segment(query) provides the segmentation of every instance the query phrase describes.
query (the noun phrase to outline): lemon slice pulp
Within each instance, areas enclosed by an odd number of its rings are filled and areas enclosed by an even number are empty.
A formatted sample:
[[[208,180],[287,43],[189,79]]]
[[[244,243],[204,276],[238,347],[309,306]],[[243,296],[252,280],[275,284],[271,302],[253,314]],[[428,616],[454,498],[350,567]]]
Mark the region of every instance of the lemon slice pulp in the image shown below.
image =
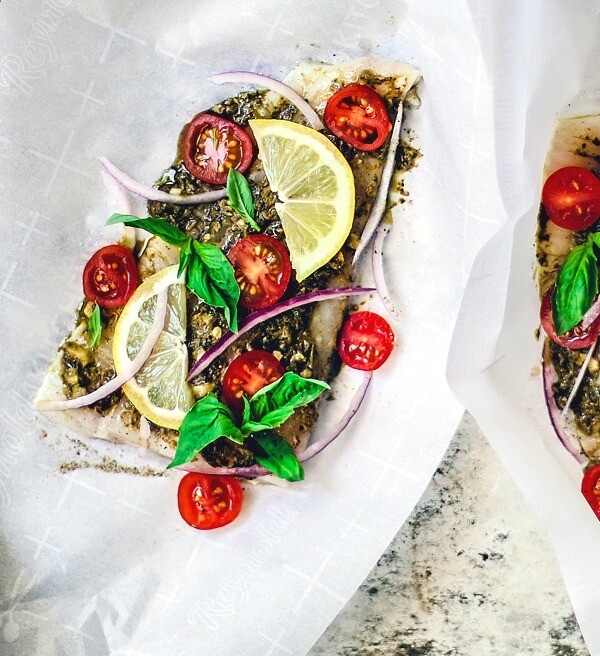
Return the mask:
[[[262,163],[271,189],[279,196],[276,209],[282,223],[292,263],[300,282],[329,261],[341,249],[349,234],[353,223],[355,198],[354,180],[351,168],[339,150],[323,135],[315,130],[289,121],[268,119],[249,121],[258,145],[258,157]]]
[[[184,416],[193,404],[192,392],[186,380],[188,369],[188,351],[185,343],[187,322],[186,309],[186,291],[184,282],[177,275],[178,266],[170,266],[149,277],[141,284],[125,306],[116,324],[113,340],[113,358],[117,374],[127,367],[141,347],[152,326],[158,292],[168,288],[168,304],[165,324],[151,355],[135,377],[126,383],[122,388],[127,397],[140,413],[157,425],[173,429],[178,429]]]

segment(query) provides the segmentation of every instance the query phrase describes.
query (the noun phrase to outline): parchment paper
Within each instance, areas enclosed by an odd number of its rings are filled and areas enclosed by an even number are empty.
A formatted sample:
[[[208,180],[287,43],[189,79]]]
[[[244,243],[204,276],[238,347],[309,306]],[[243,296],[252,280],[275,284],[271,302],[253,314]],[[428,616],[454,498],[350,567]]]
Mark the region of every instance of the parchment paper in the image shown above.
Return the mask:
[[[488,2],[488,18],[481,23],[479,31],[493,87],[495,134],[494,144],[498,183],[503,196],[495,214],[506,222],[480,252],[471,273],[453,341],[448,371],[452,389],[475,417],[494,448],[543,519],[552,540],[576,614],[591,653],[600,655],[600,625],[598,621],[600,525],[579,491],[582,471],[562,448],[551,429],[544,402],[540,370],[541,341],[537,341],[534,333],[539,324],[539,302],[534,273],[534,239],[541,189],[543,165],[556,114],[581,91],[600,85],[599,60],[600,3],[544,1],[525,2]]]
[[[304,654],[359,585],[418,500],[463,411],[447,387],[444,370],[452,328],[472,259],[501,219],[492,211],[498,201],[492,153],[491,90],[474,28],[477,21],[463,3],[385,0],[197,2],[46,0],[3,0],[0,6],[0,236],[1,431],[0,436],[0,652],[8,656],[106,654],[161,656]],[[192,530],[180,520],[176,507],[177,471],[162,477],[129,476],[90,469],[59,473],[65,458],[113,457],[114,446],[76,442],[60,430],[43,428],[32,413],[31,402],[54,350],[65,335],[81,297],[80,270],[95,246],[109,238],[101,227],[114,207],[100,177],[95,156],[105,155],[140,180],[152,182],[172,160],[180,127],[193,115],[231,92],[204,82],[207,73],[243,68],[282,77],[295,61],[309,56],[329,61],[371,54],[392,56],[416,65],[423,71],[422,107],[407,119],[424,157],[406,182],[410,201],[395,209],[396,221],[387,245],[386,271],[404,320],[395,327],[400,344],[384,370],[377,372],[366,406],[345,435],[306,467],[306,481],[288,488],[247,486],[246,503],[240,519],[226,529],[208,533]],[[132,461],[158,466],[157,461],[129,452]]]

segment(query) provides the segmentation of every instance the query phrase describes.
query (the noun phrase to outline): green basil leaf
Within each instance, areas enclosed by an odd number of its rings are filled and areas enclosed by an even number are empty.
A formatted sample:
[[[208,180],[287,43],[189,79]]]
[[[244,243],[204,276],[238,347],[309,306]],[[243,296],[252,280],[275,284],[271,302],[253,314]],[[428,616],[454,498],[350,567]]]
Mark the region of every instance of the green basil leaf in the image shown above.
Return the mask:
[[[188,265],[191,254],[192,246],[192,240],[188,239],[181,247],[179,256],[179,260],[178,277],[181,277]]]
[[[598,264],[593,239],[575,248],[570,252],[561,269],[558,276],[553,297],[553,318],[558,335],[563,334],[578,324],[591,306],[598,292]]]
[[[224,308],[226,318],[232,331],[237,333],[237,308],[240,295],[240,288],[235,279],[234,269],[220,249],[213,245],[193,241],[191,245],[191,251],[187,268],[187,285],[200,299],[211,306]]]
[[[88,335],[90,347],[93,349],[99,342],[101,338],[103,328],[100,308],[98,304],[94,303],[93,311],[88,320]]]
[[[236,170],[232,168],[229,172],[227,180],[227,192],[232,208],[258,232],[260,228],[254,219],[255,211],[253,199],[249,184],[245,177]]]
[[[174,459],[166,469],[192,461],[203,448],[221,437],[226,437],[237,443],[242,443],[244,435],[236,424],[233,414],[229,408],[219,401],[214,394],[209,394],[197,402],[185,416],[179,429],[179,439]]]
[[[246,396],[242,394],[242,399],[244,406],[242,418],[242,426],[248,422],[250,421],[250,404]]]
[[[286,372],[283,377],[258,391],[250,400],[249,405],[250,411],[248,420],[245,413],[242,429],[245,433],[249,433],[281,426],[293,413],[295,409],[314,401],[326,389],[331,389],[327,383],[317,380],[303,378],[292,372]]]
[[[179,276],[187,269],[187,286],[209,305],[224,308],[227,321],[232,331],[237,332],[237,309],[240,293],[239,286],[235,279],[233,267],[219,248],[211,244],[201,243],[191,239],[183,232],[164,219],[151,217],[141,218],[129,215],[113,214],[106,225],[121,223],[126,225],[141,228],[180,248]]]
[[[270,431],[263,431],[255,434],[247,440],[246,444],[252,452],[257,462],[262,466],[272,472],[279,477],[292,482],[303,480],[304,476],[304,470],[292,448],[282,437]]]
[[[114,214],[107,220],[107,225],[111,225],[121,223],[131,227],[141,228],[154,235],[159,237],[169,244],[182,248],[185,243],[189,241],[189,237],[182,231],[178,228],[169,223],[166,219],[152,217],[142,218],[130,215]]]

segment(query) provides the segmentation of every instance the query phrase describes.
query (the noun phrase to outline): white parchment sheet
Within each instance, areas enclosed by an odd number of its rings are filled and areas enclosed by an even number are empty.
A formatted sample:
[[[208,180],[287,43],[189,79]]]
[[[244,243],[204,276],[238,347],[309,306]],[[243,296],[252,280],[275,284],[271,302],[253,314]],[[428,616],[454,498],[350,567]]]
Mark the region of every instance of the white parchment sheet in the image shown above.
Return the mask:
[[[445,364],[454,321],[474,255],[500,224],[491,121],[492,93],[475,29],[485,12],[471,12],[463,2],[352,0],[347,2],[250,0],[160,2],[156,1],[2,0],[0,7],[0,366],[0,653],[4,656],[105,655],[164,656],[304,654],[356,589],[419,499],[463,412],[445,382]],[[65,457],[89,457],[56,428],[44,436],[30,406],[47,364],[70,324],[81,295],[79,272],[96,245],[109,238],[101,226],[115,207],[100,178],[96,157],[103,154],[140,180],[153,182],[174,157],[178,132],[191,116],[237,89],[216,88],[204,81],[209,73],[243,68],[282,77],[297,60],[310,57],[331,61],[366,55],[385,55],[408,61],[423,70],[422,107],[407,118],[424,156],[406,181],[411,201],[397,208],[394,229],[386,245],[387,274],[403,319],[395,328],[400,344],[384,369],[376,374],[367,403],[348,432],[306,467],[306,481],[288,488],[248,486],[243,514],[230,528],[206,533],[192,530],[180,520],[175,504],[179,472],[153,479],[88,469],[62,474],[58,470]],[[93,448],[111,456],[115,448],[93,444]],[[145,456],[130,452],[129,457],[143,464]]]
[[[581,91],[600,86],[600,2],[564,2],[549,0],[525,2],[504,0],[487,4],[488,17],[480,22],[479,31],[493,86],[495,135],[493,145],[502,200],[497,211],[506,223],[478,255],[470,277],[454,337],[448,371],[452,389],[474,415],[489,440],[544,521],[555,548],[576,614],[591,653],[600,655],[600,571],[597,564],[600,551],[600,525],[580,493],[581,470],[561,446],[552,431],[544,403],[540,370],[541,344],[533,335],[539,324],[539,303],[534,272],[534,239],[541,189],[543,164],[553,128],[554,116]],[[589,111],[600,112],[598,101]]]

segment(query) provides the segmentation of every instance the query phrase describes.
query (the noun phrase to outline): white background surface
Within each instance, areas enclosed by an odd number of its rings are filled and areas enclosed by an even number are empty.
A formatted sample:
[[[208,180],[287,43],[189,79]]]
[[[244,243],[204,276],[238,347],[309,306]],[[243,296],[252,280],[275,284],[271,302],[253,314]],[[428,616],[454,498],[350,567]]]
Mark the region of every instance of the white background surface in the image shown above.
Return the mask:
[[[492,152],[491,89],[474,30],[477,21],[462,3],[356,0],[346,3],[256,1],[208,3],[110,2],[93,5],[82,0],[5,0],[0,6],[0,238],[4,247],[0,268],[0,328],[4,337],[1,355],[3,395],[0,399],[0,506],[3,546],[0,552],[0,651],[6,655],[103,654],[167,655],[305,653],[360,583],[414,506],[452,435],[462,411],[445,384],[444,367],[452,327],[472,258],[501,220],[494,213],[497,199]],[[413,117],[424,158],[407,183],[412,200],[399,215],[387,244],[389,273],[404,320],[397,328],[400,345],[387,367],[377,374],[368,402],[349,433],[307,467],[307,480],[289,489],[249,489],[243,516],[229,528],[210,535],[191,530],[179,519],[174,502],[179,473],[151,480],[88,470],[59,475],[60,453],[41,440],[30,405],[52,352],[69,326],[80,295],[79,272],[101,234],[100,227],[112,209],[94,159],[102,153],[142,180],[153,181],[173,158],[178,132],[187,119],[220,98],[224,91],[204,83],[206,74],[239,67],[283,76],[296,60],[310,56],[328,59],[382,53],[409,61],[423,70],[422,107]]]
[[[491,74],[494,94],[495,156],[502,201],[497,213],[506,217],[505,225],[478,255],[468,285],[456,331],[449,366],[450,382],[458,397],[473,414],[492,445],[543,520],[554,546],[580,625],[592,655],[600,654],[600,625],[598,621],[600,525],[579,492],[581,474],[571,457],[559,445],[547,417],[539,371],[541,345],[533,336],[538,324],[539,303],[534,275],[534,238],[544,159],[552,131],[554,115],[581,90],[600,85],[599,52],[600,2],[558,2],[545,0],[538,2],[490,2],[488,19],[481,23],[480,35]]]

